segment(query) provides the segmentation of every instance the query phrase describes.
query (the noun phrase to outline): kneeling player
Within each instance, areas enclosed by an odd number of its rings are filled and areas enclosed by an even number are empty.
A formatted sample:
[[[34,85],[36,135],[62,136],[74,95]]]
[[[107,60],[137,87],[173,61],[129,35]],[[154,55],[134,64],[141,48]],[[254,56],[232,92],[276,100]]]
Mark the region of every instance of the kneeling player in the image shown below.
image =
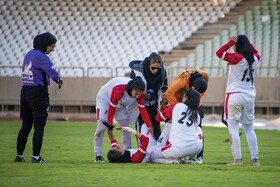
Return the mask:
[[[201,151],[203,147],[202,140],[202,131],[199,125],[200,118],[198,109],[200,100],[200,95],[198,91],[193,89],[188,91],[186,95],[184,95],[183,99],[183,103],[174,104],[165,109],[162,113],[158,114],[156,118],[159,122],[167,119],[172,118],[172,122],[170,130],[169,139],[169,143],[164,146],[158,146],[154,147],[152,154],[152,162],[159,163],[170,163],[170,160],[174,159],[174,164],[178,158],[181,162],[182,160],[181,158],[188,156],[193,156],[197,155]]]

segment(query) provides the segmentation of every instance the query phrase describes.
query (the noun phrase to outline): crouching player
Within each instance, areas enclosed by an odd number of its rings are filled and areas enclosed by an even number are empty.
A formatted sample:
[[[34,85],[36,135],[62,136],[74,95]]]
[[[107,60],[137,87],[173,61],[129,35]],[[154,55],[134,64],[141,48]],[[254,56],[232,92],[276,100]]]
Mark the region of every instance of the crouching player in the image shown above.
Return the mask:
[[[107,157],[110,163],[145,163],[150,162],[150,154],[146,153],[151,151],[149,150],[156,145],[156,141],[155,138],[149,133],[146,137],[144,134],[146,134],[148,130],[148,129],[145,123],[143,124],[141,128],[141,132],[145,133],[143,134],[136,131],[128,127],[119,127],[115,129],[120,130],[123,132],[127,132],[134,135],[141,140],[141,144],[139,149],[125,149],[125,147],[119,145],[114,136],[113,131],[114,126],[106,123],[103,124],[108,127],[107,132],[108,135],[111,142],[112,149],[108,151]]]
[[[133,105],[137,102],[136,108],[140,113],[148,127],[147,133],[151,134],[153,137],[153,127],[145,107],[144,102],[144,96],[143,92],[145,88],[145,84],[140,77],[136,77],[132,79],[124,77],[118,77],[111,80],[102,87],[98,93],[97,98],[97,128],[94,137],[95,162],[103,162],[103,159],[101,153],[103,141],[103,136],[105,132],[106,128],[103,124],[106,123],[112,126],[114,116],[118,123],[122,127],[129,127],[129,118],[130,112],[128,108]],[[125,148],[127,149],[131,148],[131,138],[129,133],[125,131],[122,131],[122,142]],[[130,109],[134,111],[131,107]]]
[[[183,103],[174,104],[170,106],[156,116],[157,121],[162,121],[167,119],[172,118],[172,123],[170,129],[170,133],[166,133],[169,137],[167,145],[161,146],[157,146],[153,148],[153,151],[151,156],[152,162],[157,163],[175,163],[179,161],[180,163],[185,162],[182,158],[188,156],[193,156],[197,155],[201,151],[203,147],[202,138],[202,131],[199,126],[200,118],[199,113],[200,93],[194,89],[190,89],[184,96],[182,100]],[[173,158],[174,162],[170,162]],[[164,139],[167,140],[166,136]],[[162,131],[165,132],[165,130]]]

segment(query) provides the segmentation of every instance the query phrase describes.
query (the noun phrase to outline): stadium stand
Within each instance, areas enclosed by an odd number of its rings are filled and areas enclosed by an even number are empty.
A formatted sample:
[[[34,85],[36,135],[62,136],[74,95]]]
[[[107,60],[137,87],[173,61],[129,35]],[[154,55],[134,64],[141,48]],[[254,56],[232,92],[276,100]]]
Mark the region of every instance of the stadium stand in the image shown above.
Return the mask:
[[[1,56],[1,76],[21,76],[15,71],[10,71],[5,69],[12,69],[6,66],[13,66],[13,69],[20,68],[24,55],[32,46],[32,40],[34,36],[40,33],[48,31],[54,34],[58,39],[56,51],[50,55],[54,62],[56,67],[60,67],[62,76],[71,77],[80,77],[84,75],[80,69],[83,68],[86,73],[88,68],[109,66],[115,68],[119,66],[123,67],[127,67],[129,62],[134,59],[140,59],[149,55],[151,51],[169,51],[189,37],[206,23],[211,23],[215,22],[226,13],[240,1],[232,0],[223,1],[221,0],[214,1],[200,0],[186,1],[176,0],[155,0],[151,1],[141,0],[134,1],[108,0],[93,1],[87,0],[51,1],[13,0],[9,1],[5,0],[1,0],[1,34],[0,38],[1,46],[4,50]],[[114,76],[124,76],[127,71],[123,70],[117,75],[114,70]],[[95,74],[95,76],[102,76],[105,74]],[[77,71],[75,66],[80,66]]]
[[[259,51],[261,54],[261,58],[257,72],[257,76],[262,77],[279,77],[280,68],[279,49],[279,39],[280,1],[272,1],[266,0],[261,2],[261,6],[256,6],[251,10],[246,11],[244,15],[240,15],[237,19],[237,24],[231,26],[228,30],[224,30],[220,35],[216,36],[211,40],[207,40],[204,44],[199,44],[195,49],[195,69],[203,69],[208,72],[211,77],[215,77],[224,76],[226,73],[226,63],[220,63],[220,60],[216,57],[215,53],[221,45],[226,44],[231,35],[242,34],[247,35],[250,40]],[[170,65],[173,70],[171,73],[177,71],[174,71],[175,64],[179,64],[176,62]],[[187,59],[188,62],[188,58],[193,58],[193,56],[188,56]],[[220,70],[224,71],[221,74]],[[230,52],[233,52],[231,48]],[[184,59],[187,57],[182,57]]]
[[[128,64],[131,60],[144,58],[154,51],[160,53],[168,69],[169,84],[178,73],[187,69],[202,69],[209,73],[211,77],[208,90],[204,98],[205,114],[220,113],[222,108],[219,104],[223,101],[226,82],[226,63],[222,63],[215,55],[215,51],[223,44],[227,42],[230,36],[241,32],[248,35],[256,48],[260,51],[262,56],[256,79],[257,94],[256,107],[256,115],[268,117],[280,115],[280,94],[279,73],[280,69],[279,34],[279,18],[280,0],[156,0],[79,0],[57,1],[9,0],[0,0],[0,48],[0,116],[18,115],[19,109],[19,96],[21,85],[21,67],[24,55],[32,48],[32,41],[35,35],[48,31],[54,34],[58,40],[56,49],[50,56],[65,82],[60,91],[54,83],[49,88],[51,102],[50,115],[54,117],[95,118],[95,99],[98,91],[102,85],[115,76],[126,76],[130,71]]]

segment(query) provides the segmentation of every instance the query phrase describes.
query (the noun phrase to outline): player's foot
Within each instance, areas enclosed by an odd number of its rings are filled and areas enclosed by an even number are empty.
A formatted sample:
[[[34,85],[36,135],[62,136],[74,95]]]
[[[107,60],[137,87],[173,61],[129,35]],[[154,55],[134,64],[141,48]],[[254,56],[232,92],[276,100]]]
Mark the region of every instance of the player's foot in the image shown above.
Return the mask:
[[[195,157],[193,158],[194,157],[189,157],[188,162],[191,163],[195,163]]]
[[[252,165],[255,166],[260,166],[260,164],[259,159],[255,158],[253,159],[252,160]]]
[[[234,166],[243,165],[242,159],[234,159],[235,160],[231,163],[227,165],[231,166]]]
[[[20,156],[16,156],[14,160],[14,162],[25,162],[24,158]]]
[[[34,163],[47,163],[47,161],[45,161],[42,157],[38,156],[40,157],[37,159],[34,157],[32,157],[31,162]]]
[[[179,164],[194,164],[194,161],[192,160],[188,160],[183,158],[179,158],[178,160]]]
[[[195,161],[195,163],[199,164],[203,164],[203,158],[202,157],[198,157]]]
[[[98,156],[95,158],[95,162],[98,163],[103,163],[104,162],[104,158],[103,160],[102,156]]]

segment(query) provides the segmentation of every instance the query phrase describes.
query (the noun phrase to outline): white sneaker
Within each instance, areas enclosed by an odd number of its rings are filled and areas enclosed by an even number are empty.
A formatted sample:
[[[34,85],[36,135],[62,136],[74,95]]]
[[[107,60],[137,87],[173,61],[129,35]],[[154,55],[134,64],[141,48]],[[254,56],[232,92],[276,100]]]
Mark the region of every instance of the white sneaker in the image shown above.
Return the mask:
[[[192,160],[188,160],[183,158],[179,158],[178,160],[179,164],[194,164],[194,161]]]
[[[242,159],[234,159],[235,160],[231,163],[227,165],[231,166],[238,166],[243,165]]]
[[[255,158],[253,159],[252,160],[252,165],[255,166],[260,166],[260,164],[259,159]]]
[[[196,157],[195,163],[199,164],[203,164],[203,158],[202,157],[198,157],[197,159]]]

